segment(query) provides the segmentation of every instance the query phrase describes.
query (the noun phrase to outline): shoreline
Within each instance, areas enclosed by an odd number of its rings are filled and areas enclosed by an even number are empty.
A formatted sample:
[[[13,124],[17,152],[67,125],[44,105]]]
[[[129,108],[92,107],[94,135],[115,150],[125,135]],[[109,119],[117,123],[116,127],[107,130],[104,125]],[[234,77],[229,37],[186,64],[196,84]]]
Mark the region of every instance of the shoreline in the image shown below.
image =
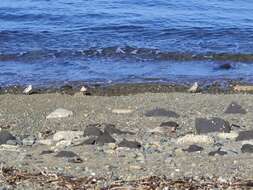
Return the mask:
[[[86,95],[93,96],[112,96],[131,95],[145,93],[170,93],[174,92],[189,93],[189,90],[194,83],[185,84],[187,83],[127,83],[105,84],[90,84],[79,82],[75,83],[72,83],[60,85],[50,86],[33,86],[33,90],[32,90],[31,94],[47,94],[58,93],[72,95],[76,93],[80,92],[81,87],[87,88]],[[198,84],[198,92],[206,94],[232,94],[240,92],[253,93],[253,85],[250,83],[243,83],[239,81],[218,82],[208,83],[210,82],[204,83],[203,81]],[[0,95],[7,94],[23,94],[24,89],[28,86],[25,85],[12,85],[10,86],[0,87]],[[237,86],[248,87],[251,89],[241,90],[236,90],[235,87]]]

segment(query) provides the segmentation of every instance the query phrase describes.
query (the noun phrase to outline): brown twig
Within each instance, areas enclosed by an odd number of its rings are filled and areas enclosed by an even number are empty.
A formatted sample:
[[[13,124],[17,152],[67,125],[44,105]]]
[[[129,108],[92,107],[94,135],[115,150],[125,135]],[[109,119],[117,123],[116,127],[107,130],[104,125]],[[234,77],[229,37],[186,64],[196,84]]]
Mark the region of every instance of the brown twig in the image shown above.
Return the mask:
[[[108,190],[115,190],[132,189],[145,190],[168,189],[178,189],[201,190],[218,188],[219,189],[248,189],[253,188],[253,180],[246,180],[234,179],[228,182],[222,182],[217,179],[219,178],[203,178],[196,180],[192,178],[185,178],[178,180],[174,180],[163,177],[151,176],[139,180],[129,181],[118,181],[112,182],[109,186],[105,187],[99,189]],[[26,171],[22,171],[12,168],[7,168],[1,167],[1,177],[2,181],[10,185],[15,186],[25,182],[29,182],[34,184],[38,184],[42,186],[47,185],[55,185],[58,189],[77,190],[82,190],[98,188],[98,182],[106,182],[105,178],[86,177],[76,178],[53,173],[44,172],[40,171],[39,173],[30,173]]]

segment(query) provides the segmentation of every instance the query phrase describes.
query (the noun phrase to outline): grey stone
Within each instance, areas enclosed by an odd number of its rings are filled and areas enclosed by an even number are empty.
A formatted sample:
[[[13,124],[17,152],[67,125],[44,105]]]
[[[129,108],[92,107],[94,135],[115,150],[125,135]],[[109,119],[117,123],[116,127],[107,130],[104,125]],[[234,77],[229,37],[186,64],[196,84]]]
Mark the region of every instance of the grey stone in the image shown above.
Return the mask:
[[[241,152],[244,153],[253,153],[253,145],[251,144],[244,144],[241,148]]]
[[[240,141],[249,140],[253,139],[253,130],[249,130],[247,131],[240,131],[238,137],[237,136],[236,141]]]
[[[63,85],[65,86],[61,86],[60,89],[61,93],[64,94],[73,95],[74,94],[74,90],[72,86],[70,85]]]
[[[73,112],[62,108],[59,108],[57,109],[49,114],[50,115],[46,116],[46,120],[47,119],[63,118],[68,117],[73,115]]]
[[[51,150],[44,150],[39,154],[42,155],[51,154],[55,152]]]
[[[188,145],[195,144],[214,144],[214,142],[215,142],[213,137],[206,135],[198,135],[188,134],[182,137],[179,137],[176,141],[176,143],[180,145],[185,144],[190,144]]]
[[[160,127],[164,127],[173,128],[178,128],[179,126],[177,122],[171,121],[167,121],[169,122],[162,122],[160,125]]]
[[[238,136],[238,132],[231,131],[230,133],[218,133],[217,136],[218,137],[223,140],[235,140]]]
[[[56,141],[67,140],[72,141],[78,139],[80,139],[83,135],[83,131],[57,131],[53,136],[53,140]]]
[[[227,152],[228,155],[238,155],[238,151],[237,153],[236,149],[231,149],[223,148],[223,151]]]
[[[231,124],[231,128],[236,128],[237,129],[241,128],[241,126],[236,124]],[[243,127],[245,127],[244,125]]]
[[[84,136],[95,136],[97,137],[102,135],[104,133],[96,126],[99,126],[99,124],[90,124],[92,125],[88,125],[85,129],[83,135]]]
[[[129,114],[133,112],[133,110],[131,109],[114,109],[113,108],[112,113],[121,114]]]
[[[101,145],[103,145],[107,143],[115,143],[116,141],[107,131],[103,131],[105,132],[96,139],[96,144]]]
[[[93,137],[95,136],[91,137],[83,141],[84,142],[80,144],[89,145],[94,145],[96,142],[97,137]]]
[[[122,147],[133,148],[137,149],[141,148],[141,144],[139,142],[135,141],[129,141],[125,139],[122,140],[124,141],[121,141],[118,145],[118,147]]]
[[[232,102],[227,108],[225,112],[227,114],[245,114],[247,113],[246,110],[241,107],[243,106],[241,106],[237,103],[236,102]]]
[[[20,145],[21,144],[20,141],[16,140],[8,140],[6,143],[6,144],[11,145]]]
[[[27,137],[22,140],[22,144],[25,146],[32,146],[34,143],[35,145],[36,139],[37,138],[33,136],[29,136]]]
[[[16,140],[16,138],[9,132],[5,130],[1,130],[0,133],[0,144],[5,144],[8,142],[6,141],[12,140]]]
[[[161,153],[161,151],[155,147],[145,147],[144,151],[145,151],[146,154],[152,154],[157,153]]]
[[[187,149],[183,149],[183,151],[189,152],[189,153],[202,151],[203,149],[204,148],[197,145],[193,144],[194,145],[190,145]]]
[[[72,157],[74,158],[69,158],[68,161],[70,163],[83,163],[83,160],[79,157]]]
[[[226,151],[222,151],[220,147],[218,150],[209,152],[208,155],[210,156],[221,155],[222,156],[227,154],[227,152]]]
[[[168,110],[161,108],[157,108],[146,112],[145,115],[145,116],[150,117],[173,117],[178,118],[179,116],[176,112]]]
[[[125,134],[129,134],[133,135],[134,133],[126,131],[122,131],[116,128],[115,125],[111,124],[104,124],[105,126],[104,131],[106,131],[111,134],[116,134],[120,135]]]
[[[203,134],[213,132],[225,132],[227,133],[231,131],[231,127],[229,123],[229,122],[226,121],[220,118],[216,117],[212,118],[210,120],[202,118],[198,118],[195,120],[195,124],[196,132],[199,134]]]
[[[77,157],[79,156],[75,153],[71,151],[62,151],[58,152],[55,156],[56,157],[64,157],[69,158],[73,157]]]

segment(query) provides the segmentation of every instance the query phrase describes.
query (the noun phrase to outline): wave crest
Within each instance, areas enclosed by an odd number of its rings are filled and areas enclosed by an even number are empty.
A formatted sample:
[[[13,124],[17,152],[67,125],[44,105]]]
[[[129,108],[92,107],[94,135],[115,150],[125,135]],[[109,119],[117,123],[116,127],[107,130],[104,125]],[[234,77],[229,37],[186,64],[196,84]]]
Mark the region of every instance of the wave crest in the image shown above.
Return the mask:
[[[145,48],[123,47],[107,47],[105,48],[92,48],[84,50],[41,50],[24,52],[9,54],[0,54],[0,61],[31,61],[43,59],[68,58],[82,58],[80,57],[89,58],[109,58],[132,59],[145,60],[164,61],[168,61],[172,60],[177,61],[193,61],[197,60],[212,61],[221,61],[244,62],[253,62],[253,54],[231,53],[211,53],[213,52],[203,54],[199,54],[184,52],[169,52],[161,51],[157,49]]]

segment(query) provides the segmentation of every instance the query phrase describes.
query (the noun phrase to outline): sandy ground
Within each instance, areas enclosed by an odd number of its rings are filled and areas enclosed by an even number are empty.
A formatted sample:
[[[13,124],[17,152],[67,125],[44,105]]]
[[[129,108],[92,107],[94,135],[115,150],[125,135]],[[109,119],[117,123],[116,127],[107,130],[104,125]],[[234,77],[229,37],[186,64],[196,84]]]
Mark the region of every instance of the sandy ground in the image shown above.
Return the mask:
[[[243,153],[242,148],[243,144],[253,144],[253,137],[241,140],[235,140],[241,131],[253,130],[253,95],[243,94],[212,95],[207,94],[173,93],[147,93],[124,96],[84,96],[78,93],[72,96],[55,93],[54,94],[16,95],[5,94],[0,96],[0,126],[2,130],[10,132],[17,139],[2,143],[0,150],[0,157],[1,167],[11,167],[32,172],[46,172],[50,174],[58,173],[80,177],[85,176],[105,177],[107,182],[99,185],[105,186],[116,180],[134,180],[149,176],[165,176],[171,179],[176,179],[186,177],[192,177],[197,179],[201,177],[217,177],[221,180],[230,180],[234,178],[247,179],[253,179],[253,159],[250,150]],[[65,140],[52,141],[54,134],[60,131],[78,131],[82,132],[91,124],[101,124],[95,126],[103,132],[108,124],[112,124],[123,133],[113,133],[109,135],[116,141],[104,145],[94,144],[89,144],[83,136],[73,143],[73,138],[70,142]],[[202,134],[204,141],[197,134],[195,120],[199,118],[209,119],[213,117],[218,117],[237,127],[231,127],[231,131],[225,135],[220,131]],[[49,119],[45,117],[58,108],[62,108],[74,112],[71,116],[64,118]],[[246,113],[224,113],[231,102],[235,102],[243,108]],[[40,188],[30,181],[22,183],[17,187],[27,189]],[[124,139],[135,143],[139,142],[138,147],[119,146]],[[178,123],[178,127],[173,126],[160,127],[161,123],[171,121]],[[190,145],[196,145],[203,149],[196,151],[187,151]],[[224,156],[220,154],[210,155],[210,152],[219,150],[225,152]],[[63,151],[77,155],[57,155]],[[24,139],[31,139],[28,143],[24,143]],[[1,183],[7,185],[3,178]],[[190,135],[190,140],[185,138]],[[57,187],[49,186],[53,189]]]

